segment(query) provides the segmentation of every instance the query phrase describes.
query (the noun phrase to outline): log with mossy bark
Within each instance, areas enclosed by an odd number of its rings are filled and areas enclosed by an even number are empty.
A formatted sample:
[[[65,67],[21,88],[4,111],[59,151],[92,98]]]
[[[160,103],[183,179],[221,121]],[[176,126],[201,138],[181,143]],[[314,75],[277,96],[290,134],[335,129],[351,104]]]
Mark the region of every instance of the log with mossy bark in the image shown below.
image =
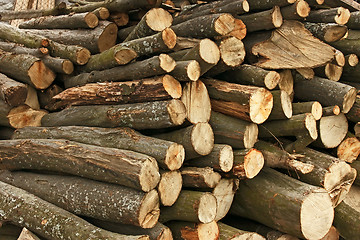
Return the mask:
[[[129,128],[101,128],[77,126],[65,126],[63,127],[30,127],[18,129],[13,136],[13,139],[28,139],[32,138],[37,139],[65,139],[92,145],[129,150],[141,153],[155,158],[161,168],[172,170],[176,170],[181,167],[185,157],[185,151],[182,145],[172,142],[163,140],[156,138],[145,136],[134,130]]]
[[[201,239],[214,240],[219,239],[219,231],[218,224],[214,221],[207,223],[197,223],[186,221],[170,221],[165,224],[169,227],[173,234],[174,239],[182,239],[203,240]]]
[[[91,240],[104,239],[129,240],[133,239],[142,240],[150,239],[147,235],[128,236],[110,232],[94,226],[81,218],[65,210],[45,201],[40,198],[21,189],[2,182],[0,182],[2,191],[0,196],[1,210],[4,214],[1,215],[0,220],[7,221],[20,226],[25,226],[30,230],[42,237],[49,239],[75,239],[82,238]]]
[[[294,116],[295,115],[306,113],[310,113],[314,116],[315,120],[320,120],[323,114],[323,110],[322,106],[319,102],[315,101],[311,101],[307,102],[300,102],[292,103],[292,108]]]
[[[100,182],[84,178],[72,176],[52,175],[18,171],[13,172],[3,171],[0,174],[0,181],[13,185],[37,196],[55,205],[75,214],[113,222],[136,225],[145,228],[152,228],[156,224],[160,214],[159,210],[159,197],[156,189],[146,193],[140,190],[136,190],[128,187]]]
[[[323,41],[328,42],[332,42],[337,41],[344,37],[347,32],[347,28],[345,25],[341,25],[334,23],[317,23],[305,22],[304,24],[305,28],[309,30],[313,35]]]
[[[298,75],[296,77],[294,88],[294,97],[303,101],[317,101],[321,103],[325,107],[329,106],[338,105],[343,113],[348,113],[352,107],[355,101],[357,92],[356,88],[350,86],[342,83],[329,80],[324,78],[316,77],[309,81]],[[327,92],[326,96],[322,93]]]
[[[68,88],[52,98],[56,101],[52,104],[45,107],[52,111],[62,109],[68,106],[91,105],[103,105],[118,104],[142,102],[158,101],[163,100],[174,99],[172,98],[179,99],[182,95],[182,88],[179,82],[170,75],[165,75],[152,78],[123,82],[90,83],[83,86]]]
[[[232,116],[237,117],[244,120],[251,121],[259,124],[263,122],[269,117],[271,110],[273,106],[273,98],[271,94],[268,90],[259,87],[236,84],[218,80],[214,79],[203,79],[204,82],[208,89],[209,95],[212,100],[212,106],[213,110]]]
[[[215,143],[223,144],[227,144],[235,148],[252,148],[257,140],[258,136],[258,128],[256,124],[241,120],[218,112],[212,111],[211,116],[209,122],[213,130]]]
[[[173,100],[139,103],[116,105],[101,105],[79,106],[71,106],[59,112],[50,113],[42,118],[42,126],[69,126],[73,125],[82,126],[105,127],[130,127],[138,130],[143,129],[154,129],[171,127],[180,125],[184,122],[186,115],[185,105],[179,100],[173,99]]]
[[[168,207],[162,207],[160,216],[159,221],[163,223],[172,220],[177,220],[194,222],[203,223],[208,223],[212,222],[215,218],[216,214],[217,204],[215,196],[209,192],[205,192],[186,190],[182,190],[176,202],[172,206]]]
[[[180,144],[184,146],[185,152],[185,160],[190,159],[209,154],[212,150],[214,145],[214,136],[211,125],[207,123],[196,123],[198,124],[191,125],[187,127],[172,131],[160,134],[153,135],[154,137],[166,140],[175,142]]]
[[[96,180],[119,184],[148,192],[157,186],[160,176],[158,166],[155,159],[146,155],[132,151],[91,145],[79,143],[67,140],[51,139],[19,139],[13,140],[1,141],[0,151],[5,154],[0,165],[0,169],[11,170],[30,169],[39,170],[56,171],[89,178]],[[35,155],[29,154],[29,149],[33,149],[32,151]],[[103,165],[106,160],[106,166]]]
[[[343,141],[338,145],[337,149],[336,154],[339,159],[344,161],[348,163],[351,163],[355,161],[358,157],[360,153],[360,142],[358,138],[353,134],[351,132],[347,132],[347,133]]]
[[[159,196],[160,202],[162,206],[172,206],[176,201],[179,196],[180,193],[183,185],[183,181],[182,176],[180,171],[172,171],[164,170],[160,169],[160,175],[161,175],[159,183],[157,187],[157,189]]]
[[[143,79],[143,78],[152,77],[156,75],[160,75],[165,74],[170,72],[174,69],[176,64],[174,60],[166,54],[160,54],[159,56],[155,56],[141,61],[136,61],[123,66],[120,66],[100,71],[92,71],[89,73],[83,73],[70,77],[64,79],[64,84],[66,88],[77,86],[82,86],[88,83],[104,82],[109,81],[116,82],[128,80]]]
[[[183,186],[184,188],[197,189],[210,189],[215,187],[219,182],[221,178],[221,175],[213,170],[211,167],[183,167],[181,170],[181,174],[183,181]]]
[[[331,200],[326,190],[304,183],[271,169],[267,168],[262,170],[255,178],[242,181],[234,199],[230,214],[246,217],[278,230],[301,238],[314,239],[320,239],[328,232],[332,224],[334,216],[334,212]]]
[[[265,240],[265,238],[257,233],[245,231],[231,226],[221,222],[218,222],[218,224],[220,232],[219,239],[223,240],[227,240],[246,239],[261,240]]]
[[[315,10],[314,10],[310,12],[306,19],[306,21],[318,23],[318,22],[327,23],[336,23],[341,25],[345,25],[348,21],[350,17],[350,11],[347,9],[342,7],[339,7],[335,8]]]
[[[311,9],[308,3],[304,0],[297,0],[296,2],[288,6],[285,6],[280,8],[281,14],[283,19],[290,20],[296,20],[303,21],[309,14],[311,10]]]
[[[27,94],[27,88],[25,84],[21,83],[10,78],[5,75],[0,73],[0,98],[8,104],[8,105],[13,107],[18,106],[25,103],[26,98]]]

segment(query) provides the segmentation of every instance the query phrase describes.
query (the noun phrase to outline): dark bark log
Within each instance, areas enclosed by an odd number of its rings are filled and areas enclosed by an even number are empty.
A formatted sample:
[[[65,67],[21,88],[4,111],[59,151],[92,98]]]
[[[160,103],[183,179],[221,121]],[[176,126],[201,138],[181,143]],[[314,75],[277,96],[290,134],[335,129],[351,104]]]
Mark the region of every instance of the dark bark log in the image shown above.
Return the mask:
[[[281,14],[283,18],[283,19],[290,20],[297,20],[301,21],[309,15],[311,9],[308,3],[304,0],[299,0],[294,3],[288,6],[282,7],[281,10]]]
[[[248,122],[235,118],[216,112],[212,111],[209,123],[214,131],[215,143],[226,144],[230,145],[234,148],[252,148],[257,140],[258,134],[258,128],[256,124]]]
[[[317,101],[324,106],[329,106],[338,105],[341,109],[343,113],[347,113],[352,107],[355,101],[357,92],[356,88],[350,86],[342,83],[329,80],[324,78],[316,77],[310,81],[305,79],[298,75],[297,74],[294,89],[295,94],[294,97],[301,100],[306,101]],[[326,96],[324,96],[323,92],[327,92]]]
[[[64,83],[66,88],[77,86],[82,86],[88,83],[104,82],[109,81],[117,82],[120,81],[140,79],[154,76],[159,75],[165,74],[172,71],[176,64],[174,60],[169,56],[165,54],[160,54],[159,56],[155,56],[151,58],[141,61],[137,61],[129,64],[108,69],[101,71],[93,71],[89,73],[82,73],[72,77],[64,79]]]
[[[339,115],[341,112],[341,110],[339,106],[337,105],[332,106],[324,107],[322,113],[323,116],[330,116]]]
[[[129,15],[127,13],[121,12],[114,12],[109,16],[109,20],[115,23],[118,27],[122,27],[127,25],[129,22]]]
[[[183,182],[182,177],[180,171],[172,171],[160,170],[161,177],[157,188],[160,200],[160,203],[164,206],[171,206],[175,203],[178,198],[181,191],[183,185],[182,182]]]
[[[47,55],[47,56],[42,57],[41,59],[48,68],[57,73],[67,74],[68,75],[74,72],[74,66],[72,62],[71,61],[67,59],[55,58]]]
[[[359,63],[359,59],[357,55],[355,54],[349,54],[345,56],[345,60],[344,71],[342,72],[346,72],[345,68],[346,69],[348,67],[354,67],[358,65]]]
[[[323,114],[323,110],[322,106],[319,102],[315,101],[311,101],[309,102],[302,102],[292,103],[292,108],[294,116],[295,115],[306,113],[311,113],[314,117],[316,121],[321,119],[321,118]]]
[[[0,139],[3,140],[7,140],[11,139],[11,138],[14,133],[14,129],[10,127],[2,127],[4,126],[0,127]]]
[[[274,7],[275,6],[283,7],[294,3],[297,1],[295,0],[274,0],[263,2],[264,1],[254,0],[247,0],[249,3],[251,12],[252,11],[257,11],[270,9]]]
[[[352,168],[356,169],[357,172],[360,172],[360,161],[357,160],[350,164],[350,165]],[[360,177],[358,173],[355,179],[354,184],[355,185],[360,186]]]
[[[48,49],[44,47],[36,48],[30,48],[22,46],[22,44],[18,44],[14,42],[12,42],[4,41],[0,40],[0,49],[4,50],[2,51],[10,52],[18,54],[27,54],[32,55],[39,58],[43,57],[49,54],[49,50]]]
[[[337,41],[344,37],[347,31],[347,27],[346,26],[333,23],[317,23],[305,22],[304,24],[305,28],[309,30],[313,35],[323,41],[328,42],[332,42]]]
[[[356,100],[353,106],[350,110],[346,115],[346,116],[348,120],[353,122],[355,123],[360,122],[360,97],[356,97]]]
[[[287,119],[291,118],[293,114],[292,107],[292,102],[291,98],[288,93],[282,90],[273,90],[275,91],[271,91],[271,93],[273,97],[273,107],[269,116],[268,119],[271,120]]]
[[[218,222],[220,233],[219,239],[225,240],[240,239],[242,238],[247,239],[261,240],[265,240],[265,238],[258,234],[253,232],[250,232],[238,229],[228,225],[221,222]]]
[[[1,189],[2,189],[0,198],[1,204],[1,211],[5,213],[1,216],[1,220],[9,221],[20,226],[27,226],[27,228],[40,236],[49,239],[77,239],[81,238],[90,240],[107,239],[128,240],[133,239],[144,240],[149,239],[147,235],[139,236],[127,236],[114,233],[95,227],[79,217],[41,199],[23,190],[0,181]]]
[[[159,197],[157,191],[153,190],[148,193],[119,185],[105,183],[78,177],[57,175],[49,175],[18,171],[14,172],[2,171],[0,174],[1,181],[20,188],[39,197],[44,200],[75,214],[94,218],[102,220],[134,225],[146,228],[152,228],[156,224],[160,214],[159,203]]]
[[[343,73],[340,80],[343,82],[344,81],[352,82],[357,83],[359,83],[360,71],[360,64],[355,64],[355,66],[345,65],[343,69]],[[358,61],[354,60],[356,61],[352,63],[356,63]]]
[[[341,160],[346,161],[344,162],[350,163],[354,162],[358,157],[360,153],[360,142],[356,136],[349,132],[348,132],[345,138],[339,145],[337,148],[337,157]]]
[[[343,69],[343,67],[333,63],[328,63],[324,66],[322,66],[318,68],[315,68],[314,71],[317,76],[320,77],[326,78],[333,81],[339,81],[342,75]]]
[[[360,15],[359,11],[355,11],[355,12],[350,13],[350,17],[347,23],[346,24],[347,27],[351,29],[358,29],[359,31],[360,27],[359,25],[360,21]]]
[[[166,224],[171,230],[173,234],[175,240],[178,239],[182,239],[203,240],[201,239],[214,240],[219,239],[219,231],[218,224],[214,221],[213,221],[209,223],[199,223],[180,221],[171,221],[166,223]]]
[[[195,60],[188,60],[186,61],[177,61],[174,70],[172,70],[169,74],[179,81],[186,81],[184,82],[192,81],[196,81],[199,79],[201,71],[200,66],[200,64]]]
[[[307,16],[306,21],[313,22],[332,23],[336,23],[342,25],[346,24],[348,21],[350,17],[350,11],[347,9],[342,7],[339,7],[335,8],[315,10],[314,10],[309,13],[309,16]]]
[[[254,122],[259,124],[265,121],[269,116],[271,112],[273,105],[273,101],[271,93],[267,90],[263,88],[253,86],[249,86],[231,83],[213,79],[204,79],[203,81],[207,87],[209,94],[210,98],[218,101],[212,101],[212,106],[213,110],[229,115],[235,116],[233,112],[235,112],[236,116],[241,118],[242,119]]]
[[[221,178],[221,175],[213,170],[212,168],[208,167],[201,168],[197,167],[185,167],[181,169],[181,174],[183,181],[183,187],[188,188],[192,188],[205,189],[214,188],[219,182]]]
[[[0,74],[0,98],[5,101],[8,105],[13,107],[18,106],[25,103],[26,98],[27,94],[27,88],[25,84],[16,81],[10,78],[3,74]]]
[[[230,213],[239,216],[250,218],[280,231],[303,238],[311,238],[318,239],[324,236],[331,227],[334,215],[332,204],[329,195],[324,189],[307,184],[270,169],[264,169],[257,177],[250,180],[242,181],[239,189],[236,194]]]
[[[325,6],[334,7],[343,6],[341,7],[347,8],[352,11],[356,11],[360,10],[360,4],[355,1],[347,0],[326,0],[326,3],[324,3]]]
[[[64,59],[68,59],[73,62],[73,63],[78,65],[82,65],[86,64],[89,60],[91,54],[89,50],[83,47],[76,45],[66,45],[58,43],[54,41],[49,41],[49,46],[50,54],[55,57],[59,57]]]
[[[170,207],[162,207],[160,216],[159,221],[162,222],[167,222],[171,220],[177,220],[194,222],[201,223],[208,223],[212,222],[215,218],[216,214],[217,204],[215,196],[211,193],[207,192],[202,192],[186,190],[182,190],[176,202]]]
[[[58,94],[63,91],[63,87],[62,89],[59,85],[53,84],[52,85],[47,88],[47,89],[40,91],[38,91],[38,97],[39,103],[41,108],[45,109],[45,106],[52,103],[54,100],[53,101],[52,97]]]

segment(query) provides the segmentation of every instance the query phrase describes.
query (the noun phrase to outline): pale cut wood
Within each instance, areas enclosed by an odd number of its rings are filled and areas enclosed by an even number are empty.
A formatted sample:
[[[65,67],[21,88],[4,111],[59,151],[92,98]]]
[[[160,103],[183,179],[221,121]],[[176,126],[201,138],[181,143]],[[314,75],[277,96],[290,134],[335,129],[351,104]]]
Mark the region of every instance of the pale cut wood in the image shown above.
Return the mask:
[[[291,98],[288,93],[282,90],[272,90],[271,93],[273,97],[273,107],[268,119],[271,120],[288,119],[292,117],[293,113],[292,106],[292,102]]]
[[[324,107],[322,113],[323,116],[328,116],[339,115],[341,112],[341,110],[339,106],[337,105],[332,106]]]
[[[339,81],[342,75],[343,69],[343,67],[342,67],[337,64],[331,63],[327,63],[326,65],[318,68],[315,68],[314,70],[317,76],[320,77],[326,78],[333,81]]]
[[[40,238],[39,238],[34,234],[31,232],[25,227],[24,227],[19,236],[17,240],[40,240]]]
[[[166,224],[171,230],[175,239],[181,239],[204,240],[214,240],[219,239],[219,230],[218,225],[216,221],[214,221],[207,223],[196,223],[181,221],[171,221],[166,223]]]
[[[336,23],[342,25],[346,24],[348,21],[350,17],[350,11],[347,9],[342,7],[338,7],[336,8],[325,9],[315,10],[311,11],[307,17],[306,20],[310,22],[315,22],[332,23]]]
[[[323,41],[328,42],[332,42],[337,41],[344,37],[347,32],[347,28],[345,25],[341,25],[333,23],[317,23],[305,22],[304,25],[313,35]]]
[[[282,7],[281,10],[281,14],[283,18],[283,19],[290,20],[297,20],[301,21],[309,15],[311,9],[308,3],[304,0],[297,0],[296,2],[288,6]]]
[[[292,108],[294,116],[295,115],[306,113],[311,113],[314,117],[316,121],[321,119],[321,118],[323,115],[323,110],[322,106],[319,102],[315,101],[311,101],[309,102],[302,102],[292,103]]]
[[[237,179],[231,178],[233,179],[222,178],[213,190],[212,192],[216,199],[217,203],[217,210],[215,218],[215,221],[218,221],[224,218],[228,213],[230,209],[236,192],[239,186],[239,179]]]
[[[188,188],[196,188],[205,189],[214,188],[219,182],[221,178],[221,175],[213,170],[211,167],[202,167],[204,168],[196,167],[183,167],[181,170],[181,174],[183,181],[183,187]]]
[[[0,73],[0,98],[5,101],[8,105],[14,107],[22,104],[26,101],[27,93],[27,88],[25,84],[16,81],[10,78],[5,75]]]
[[[157,188],[160,200],[160,203],[164,206],[172,206],[176,201],[179,195],[183,185],[183,180],[180,171],[170,171],[160,170],[160,175],[161,175],[159,184],[158,184]]]
[[[284,91],[288,93],[291,96],[293,96],[293,91],[294,79],[291,70],[287,69],[283,70],[282,70],[278,73],[280,74],[280,78],[277,88]]]
[[[225,224],[221,222],[218,222],[218,224],[220,231],[220,238],[218,239],[229,240],[245,239],[258,240],[265,240],[265,238],[258,234],[253,232],[249,232],[241,230]]]
[[[354,67],[358,65],[359,63],[359,59],[357,55],[355,54],[349,54],[345,56],[346,61],[345,62],[344,68],[344,72],[346,71],[346,67]]]
[[[195,60],[190,60],[186,61],[177,61],[175,67],[169,74],[179,81],[187,81],[185,82],[192,81],[196,81],[199,79],[201,71],[200,66],[200,64]]]
[[[250,7],[251,11],[255,11],[271,9],[273,6],[277,6],[282,7],[292,4],[296,2],[296,0],[274,0],[263,2],[265,1],[253,0],[248,0]]]
[[[20,128],[28,126],[41,126],[41,121],[44,116],[48,114],[48,112],[44,110],[35,110],[31,108],[27,105],[21,105],[10,109],[6,117],[9,124],[5,126],[10,126],[14,128]]]
[[[300,68],[296,69],[297,72],[306,79],[311,80],[313,77],[314,79],[315,74],[314,70],[311,68]]]
[[[336,49],[335,56],[335,58],[332,63],[337,65],[341,67],[344,67],[346,62],[345,55],[340,51]]]
[[[357,137],[352,134],[353,133],[348,132],[346,136],[342,142],[338,145],[337,150],[337,157],[342,160],[348,163],[352,163],[353,162],[357,159],[360,153],[360,142]]]
[[[40,106],[36,89],[28,85],[27,88],[27,97],[25,101],[25,105],[26,105],[35,110],[40,110]]]

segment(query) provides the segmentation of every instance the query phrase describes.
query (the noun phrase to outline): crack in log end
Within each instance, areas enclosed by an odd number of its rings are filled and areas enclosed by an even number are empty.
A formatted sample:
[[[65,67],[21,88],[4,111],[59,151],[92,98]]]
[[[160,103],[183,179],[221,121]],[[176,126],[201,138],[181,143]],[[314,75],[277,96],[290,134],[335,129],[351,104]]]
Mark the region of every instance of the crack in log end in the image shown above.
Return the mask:
[[[185,120],[187,115],[185,105],[179,100],[174,99],[172,100],[171,100],[167,107],[167,109],[170,119],[171,122],[176,125],[181,125]]]
[[[229,34],[235,27],[235,21],[234,17],[230,14],[224,13],[226,14],[222,14],[215,20],[214,27],[215,30],[218,34],[223,35]]]
[[[145,196],[142,200],[142,205],[139,211],[139,222],[141,227],[144,228],[150,228],[154,227],[157,222],[160,215],[160,209],[159,196],[156,190],[154,189],[153,189],[145,195]]]
[[[185,151],[184,147],[180,144],[176,143],[172,143],[168,148],[166,152],[165,160],[164,161],[169,170],[174,171],[180,169],[180,168],[183,164],[185,157]]]
[[[144,192],[148,192],[153,189],[157,186],[160,180],[160,177],[159,168],[155,158],[151,157],[147,157],[149,158],[143,163],[140,173],[140,183],[141,187]]]

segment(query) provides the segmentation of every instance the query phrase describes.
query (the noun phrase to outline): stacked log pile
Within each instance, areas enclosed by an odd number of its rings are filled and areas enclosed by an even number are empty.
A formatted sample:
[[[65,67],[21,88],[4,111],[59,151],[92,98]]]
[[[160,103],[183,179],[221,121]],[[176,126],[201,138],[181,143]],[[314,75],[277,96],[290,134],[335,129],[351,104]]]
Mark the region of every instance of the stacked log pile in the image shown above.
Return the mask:
[[[215,1],[139,0],[77,1],[72,6],[62,3],[51,9],[16,12],[0,11],[0,20],[27,19],[16,28],[0,21],[0,239],[146,239],[321,239],[356,239],[360,236],[358,203],[360,179],[357,173],[360,169],[360,100],[358,96],[360,73],[360,3],[348,0],[223,0]]]

